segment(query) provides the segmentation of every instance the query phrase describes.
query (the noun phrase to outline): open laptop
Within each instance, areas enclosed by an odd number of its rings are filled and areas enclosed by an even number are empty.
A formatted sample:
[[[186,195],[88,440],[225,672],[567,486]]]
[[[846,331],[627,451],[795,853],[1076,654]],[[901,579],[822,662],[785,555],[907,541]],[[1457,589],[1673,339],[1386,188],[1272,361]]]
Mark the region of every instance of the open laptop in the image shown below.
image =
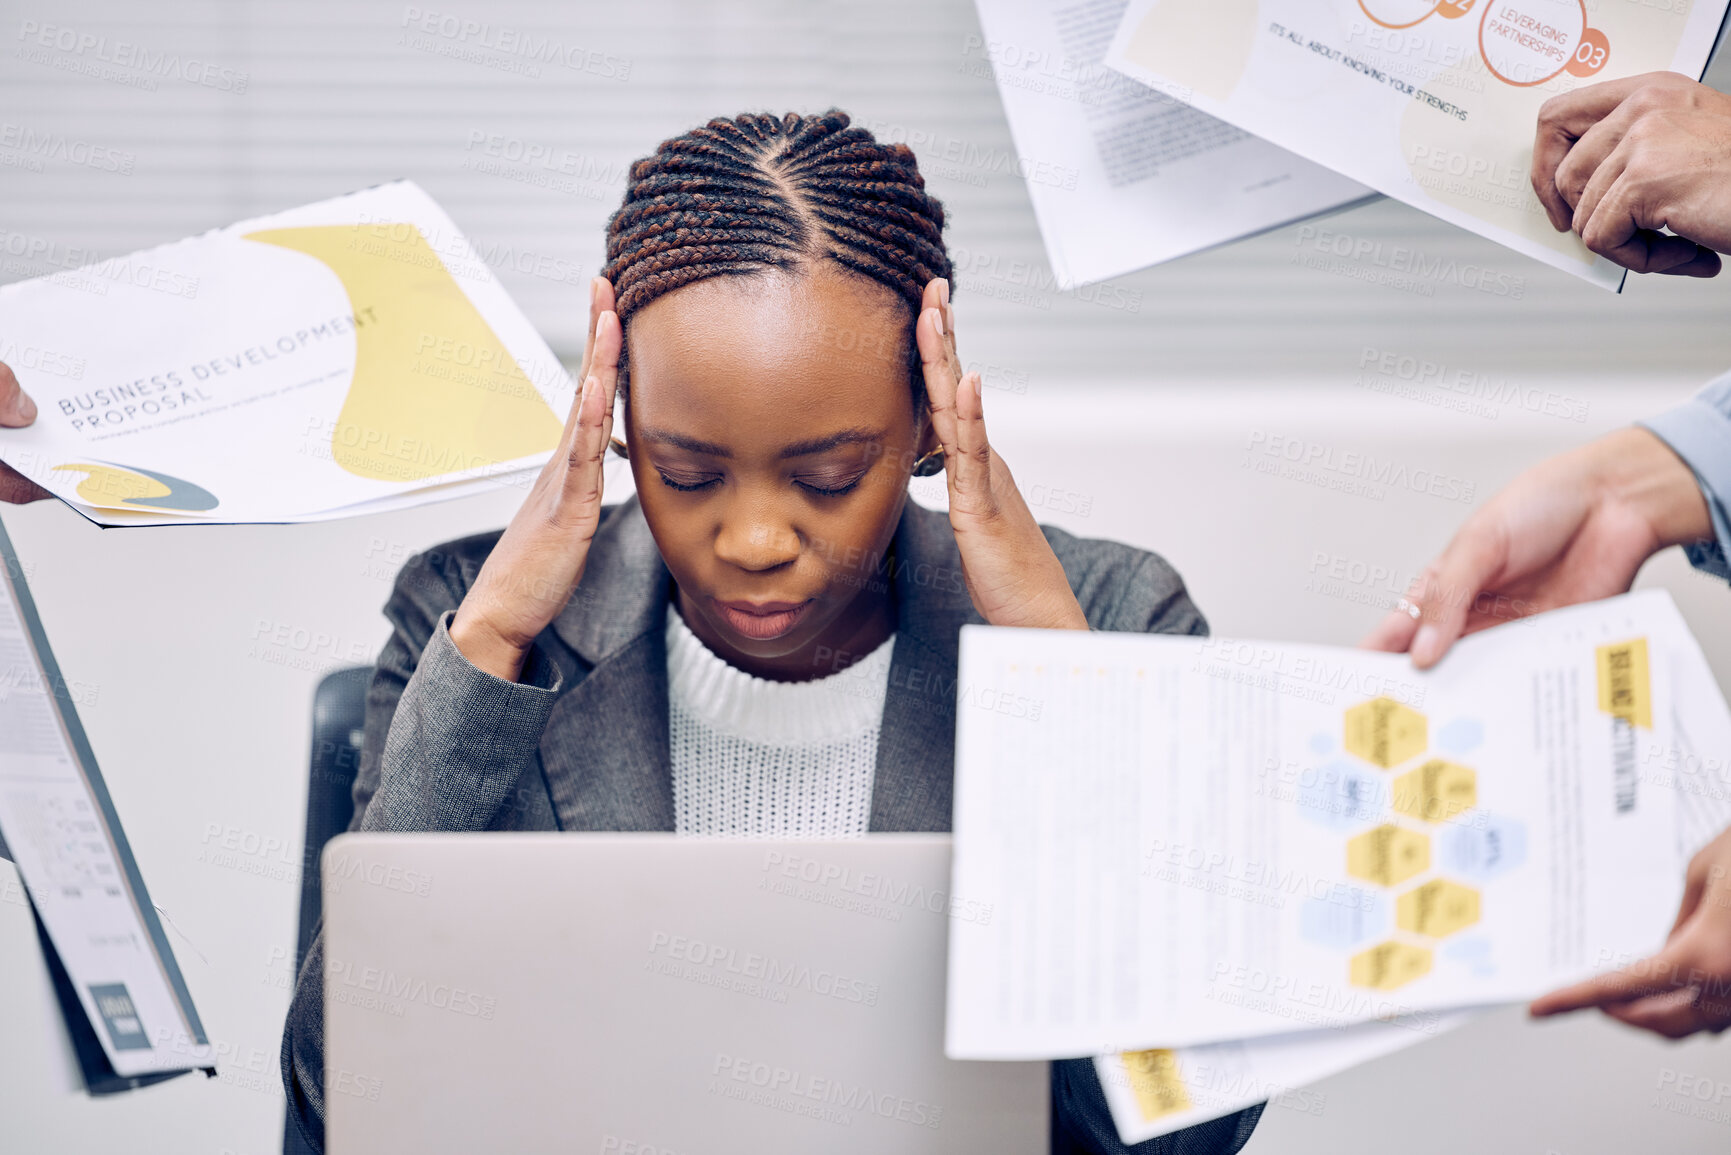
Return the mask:
[[[846,841],[770,842],[684,838],[658,834],[345,834],[323,853],[327,1146],[332,1155],[498,1151],[667,1155],[785,1152],[1037,1152],[1049,1146],[1047,1064],[953,1062],[942,1057],[946,952],[950,919],[991,919],[990,908],[949,892],[950,838],[938,835],[878,835]]]

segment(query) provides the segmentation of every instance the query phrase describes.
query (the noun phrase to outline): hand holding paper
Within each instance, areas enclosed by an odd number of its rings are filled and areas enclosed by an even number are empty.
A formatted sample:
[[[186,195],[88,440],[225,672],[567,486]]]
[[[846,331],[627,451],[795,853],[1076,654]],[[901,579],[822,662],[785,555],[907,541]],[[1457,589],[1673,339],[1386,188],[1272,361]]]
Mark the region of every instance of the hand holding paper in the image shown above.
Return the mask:
[[[991,926],[953,928],[947,1049],[953,1058],[1051,1057],[1252,1038],[1400,1016],[1422,1024],[1441,1010],[1524,1000],[1551,987],[1644,955],[1664,937],[1686,854],[1725,826],[1724,793],[1692,792],[1678,770],[1731,745],[1731,717],[1695,643],[1664,593],[1643,593],[1548,614],[1467,640],[1436,672],[1417,674],[1404,658],[1317,646],[1117,634],[1038,633],[970,627],[963,632],[961,680],[1042,703],[1039,714],[1013,721],[966,710],[958,717],[955,889],[995,903]]]
[[[1664,70],[1700,77],[1726,12],[1726,0],[1664,5],[1541,0],[1131,0],[1107,58],[1111,66],[1227,122],[1440,218],[1607,288],[1620,289],[1626,270],[1597,253],[1626,242],[1615,223],[1622,192],[1615,193],[1606,226],[1591,235],[1598,249],[1553,228],[1531,186],[1533,126],[1546,99],[1574,92],[1590,83]],[[1656,227],[1655,204],[1642,206],[1640,228]]]
[[[1533,186],[1558,232],[1575,231],[1590,250],[1634,271],[1712,277],[1721,269],[1720,252],[1731,252],[1731,212],[1726,209],[1731,186],[1731,98],[1677,73],[1657,72],[1596,85],[1549,100],[1540,110],[1533,166]]]
[[[34,403],[22,389],[10,367],[0,362],[0,427],[20,427],[30,424],[38,414]],[[22,504],[52,496],[47,492],[0,461],[0,502]]]
[[[466,493],[539,467],[558,440],[571,386],[562,367],[467,241],[424,191],[399,181],[64,273],[0,287],[0,331],[27,336],[31,347],[10,365],[41,411],[28,428],[0,428],[0,461],[105,525],[316,520],[391,509]]]
[[[1713,536],[1707,505],[1692,471],[1661,439],[1637,426],[1617,432],[1531,467],[1470,517],[1444,551],[1417,579],[1407,598],[1419,615],[1393,610],[1364,641],[1365,648],[1394,652],[1410,651],[1420,669],[1435,665],[1459,638],[1519,617],[1627,592],[1644,561],[1661,549]]]
[[[1537,1018],[1596,1006],[1624,1023],[1677,1039],[1705,1029],[1717,1033],[1731,1025],[1731,828],[1692,859],[1686,878],[1686,888],[1676,923],[1663,950],[1614,973],[1601,975],[1543,996],[1532,1003],[1531,1012]]]

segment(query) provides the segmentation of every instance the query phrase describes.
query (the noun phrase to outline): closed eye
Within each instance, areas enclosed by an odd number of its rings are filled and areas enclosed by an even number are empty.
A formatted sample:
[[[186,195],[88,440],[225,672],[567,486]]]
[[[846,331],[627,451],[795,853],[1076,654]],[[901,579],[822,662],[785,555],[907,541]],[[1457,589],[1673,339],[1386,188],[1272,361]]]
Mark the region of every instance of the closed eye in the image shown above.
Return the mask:
[[[840,496],[848,493],[857,488],[863,478],[863,474],[838,485],[826,486],[807,481],[795,481],[801,488],[816,495],[828,497]]]
[[[719,483],[720,478],[716,476],[700,479],[677,480],[664,472],[657,471],[660,479],[665,486],[680,492],[694,492],[707,489]]]

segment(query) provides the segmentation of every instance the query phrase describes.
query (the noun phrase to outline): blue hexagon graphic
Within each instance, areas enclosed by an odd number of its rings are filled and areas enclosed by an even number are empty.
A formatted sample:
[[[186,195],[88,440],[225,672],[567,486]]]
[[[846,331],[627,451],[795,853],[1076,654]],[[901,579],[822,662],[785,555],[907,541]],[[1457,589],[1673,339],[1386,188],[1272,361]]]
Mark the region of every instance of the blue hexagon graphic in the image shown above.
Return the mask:
[[[1389,900],[1380,893],[1347,884],[1337,884],[1326,897],[1306,899],[1300,909],[1300,935],[1307,941],[1326,947],[1345,950],[1387,934],[1389,922]]]
[[[1484,935],[1464,938],[1458,938],[1442,947],[1441,953],[1445,957],[1466,967],[1477,977],[1488,977],[1496,974],[1497,970],[1491,942]]]
[[[1525,824],[1516,819],[1479,812],[1466,817],[1440,832],[1440,859],[1443,871],[1480,881],[1493,879],[1523,864],[1527,856],[1527,833]]]
[[[1337,744],[1335,739],[1331,734],[1319,732],[1310,737],[1309,744],[1311,751],[1319,756],[1328,756],[1334,752]]]
[[[1300,776],[1295,799],[1301,816],[1333,829],[1349,829],[1379,820],[1388,806],[1390,786],[1376,771],[1363,768],[1348,760],[1340,759],[1315,768],[1307,768]]]
[[[1465,755],[1480,746],[1484,739],[1483,723],[1474,718],[1461,718],[1450,721],[1439,729],[1434,740],[1436,748],[1445,753],[1458,756]]]

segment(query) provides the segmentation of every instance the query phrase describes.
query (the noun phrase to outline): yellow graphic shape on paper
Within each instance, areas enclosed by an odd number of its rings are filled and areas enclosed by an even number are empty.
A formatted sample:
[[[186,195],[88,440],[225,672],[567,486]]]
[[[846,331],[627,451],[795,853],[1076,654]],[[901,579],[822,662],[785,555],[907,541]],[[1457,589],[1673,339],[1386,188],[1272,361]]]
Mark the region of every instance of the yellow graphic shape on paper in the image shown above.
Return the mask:
[[[1480,896],[1477,890],[1445,879],[1434,879],[1399,896],[1396,904],[1397,924],[1402,930],[1432,938],[1442,938],[1478,922],[1480,917]]]
[[[1430,845],[1427,835],[1390,824],[1385,824],[1353,837],[1347,844],[1347,870],[1354,877],[1386,887],[1395,886],[1427,870],[1430,864]]]
[[[1391,698],[1382,697],[1351,707],[1346,711],[1344,744],[1349,752],[1384,769],[1389,769],[1421,753],[1427,745],[1427,726],[1425,716]]]
[[[92,507],[115,509],[149,509],[178,512],[202,512],[215,508],[219,503],[216,497],[201,486],[167,474],[109,463],[66,463],[54,467],[55,471],[76,471],[85,473],[85,477],[76,487],[77,495]]]
[[[1349,972],[1350,981],[1354,986],[1383,990],[1393,990],[1428,974],[1432,965],[1432,955],[1429,949],[1398,942],[1391,941],[1379,944],[1352,957]]]
[[[1152,1121],[1191,1108],[1192,1103],[1182,1080],[1176,1053],[1168,1048],[1124,1053],[1121,1058],[1128,1081],[1144,1121]]]
[[[1440,759],[1430,759],[1416,769],[1394,779],[1392,803],[1395,810],[1410,817],[1428,822],[1450,821],[1458,818],[1477,804],[1475,772],[1470,768]]]
[[[403,482],[474,470],[548,451],[556,445],[563,425],[414,224],[391,223],[283,228],[245,234],[247,239],[303,253],[323,263],[342,280],[355,321],[356,357],[354,376],[331,435],[332,459],[347,472],[370,479]]]
[[[1636,727],[1652,730],[1652,700],[1647,641],[1641,638],[1598,647],[1596,651],[1599,710]]]
[[[1259,26],[1259,0],[1211,0],[1206,4],[1155,4],[1132,34],[1126,48],[1126,57],[1176,83],[1216,99],[1227,100],[1246,70]]]

